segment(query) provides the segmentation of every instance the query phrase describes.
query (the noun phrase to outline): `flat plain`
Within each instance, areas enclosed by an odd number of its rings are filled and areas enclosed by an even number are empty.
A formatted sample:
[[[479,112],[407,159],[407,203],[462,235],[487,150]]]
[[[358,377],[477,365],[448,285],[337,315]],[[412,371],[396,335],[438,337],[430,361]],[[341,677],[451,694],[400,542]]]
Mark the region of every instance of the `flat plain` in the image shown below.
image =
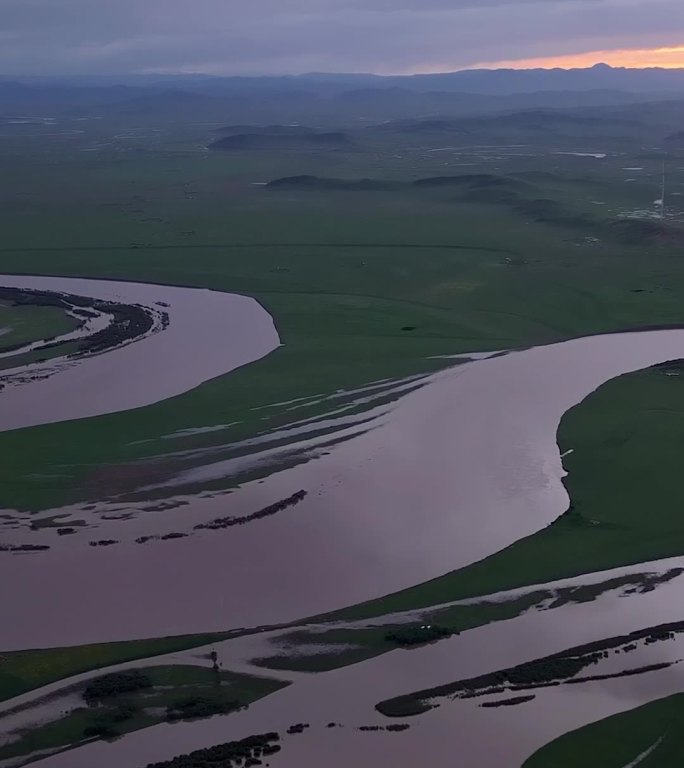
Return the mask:
[[[140,521],[185,503],[184,519],[192,525],[194,495],[226,496],[310,460],[297,441],[314,436],[330,451],[341,440],[339,416],[371,420],[374,408],[402,403],[401,386],[418,389],[473,355],[544,346],[579,337],[683,326],[684,178],[679,152],[644,145],[642,135],[604,134],[592,141],[571,126],[535,134],[515,120],[491,144],[425,121],[339,127],[346,139],[332,149],[308,140],[228,142],[228,148],[208,150],[220,125],[145,118],[132,127],[117,120],[59,117],[57,124],[0,124],[0,269],[4,274],[53,275],[204,288],[254,297],[274,319],[282,345],[261,360],[156,404],[108,415],[0,432],[1,528],[9,540],[68,552],[73,532],[87,531],[93,545],[117,544],[98,535],[100,507],[120,508],[122,537]],[[684,555],[679,469],[684,399],[682,363],[662,360],[660,365],[611,379],[564,415],[557,436],[571,506],[549,525],[478,561],[358,605],[331,604],[326,613],[261,630],[285,634],[269,650],[255,646],[248,671],[221,671],[241,691],[241,706],[281,689],[292,673],[331,671],[397,653],[415,653],[498,623],[504,628],[529,612],[608,600],[615,589],[652,592],[656,562]],[[131,662],[156,665],[159,701],[133,701],[127,692],[112,695],[107,730],[86,708],[28,718],[0,750],[0,758],[32,761],[51,751],[158,725],[160,705],[172,710],[191,696],[218,707],[208,648],[248,640],[258,628],[233,625],[226,615],[225,632],[161,638],[131,636],[125,642],[42,649],[5,649],[0,670],[0,697],[11,711],[14,699],[63,682],[63,695],[81,694],[89,679]],[[612,740],[611,727],[633,734],[621,753],[609,753],[617,768],[656,742],[661,753],[672,741],[661,729],[682,707],[676,696],[566,735],[529,759],[529,766],[563,765]],[[0,351],[74,330],[75,320],[54,308],[1,302]],[[201,661],[187,680],[163,656],[201,648]],[[657,215],[663,162],[671,194],[665,219]],[[223,461],[227,470],[202,480],[202,468]],[[240,328],[208,328],[206,344],[217,334],[239,334]],[[0,552],[2,558],[33,557],[38,566],[42,553]],[[578,579],[561,597],[551,582]],[[606,573],[619,568],[634,568],[629,578]],[[275,460],[260,461],[263,450],[274,449]],[[276,512],[268,507],[253,512],[256,519]],[[189,714],[227,714],[200,707]],[[34,358],[23,353],[13,363],[25,365]]]

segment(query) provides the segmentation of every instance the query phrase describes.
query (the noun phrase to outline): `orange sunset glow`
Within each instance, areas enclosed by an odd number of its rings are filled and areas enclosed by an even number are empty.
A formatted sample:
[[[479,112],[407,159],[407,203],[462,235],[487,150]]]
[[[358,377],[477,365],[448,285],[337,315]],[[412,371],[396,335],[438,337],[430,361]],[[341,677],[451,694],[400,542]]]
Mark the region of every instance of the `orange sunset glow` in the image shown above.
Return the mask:
[[[477,64],[476,67],[525,69],[530,68],[580,68],[589,67],[600,62],[616,67],[644,68],[649,67],[674,68],[684,68],[684,45],[651,49],[632,49],[605,51],[598,51],[560,56],[533,58],[521,60],[488,62]]]

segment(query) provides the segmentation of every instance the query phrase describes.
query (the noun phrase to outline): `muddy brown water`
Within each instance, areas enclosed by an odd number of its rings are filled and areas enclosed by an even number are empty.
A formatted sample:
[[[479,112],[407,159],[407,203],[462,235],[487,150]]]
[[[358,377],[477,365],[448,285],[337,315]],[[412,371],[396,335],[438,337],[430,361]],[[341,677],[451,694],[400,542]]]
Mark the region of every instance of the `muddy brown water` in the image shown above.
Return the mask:
[[[305,488],[306,500],[282,514],[241,527],[206,532],[184,540],[135,545],[129,542],[150,520],[105,523],[96,536],[126,537],[126,544],[99,550],[66,540],[46,554],[1,557],[0,578],[4,585],[0,648],[6,650],[207,631],[291,620],[379,596],[471,563],[545,526],[568,507],[555,433],[562,414],[605,381],[623,373],[684,356],[684,330],[591,337],[472,362],[433,376],[425,387],[402,397],[370,430],[310,462],[247,485],[226,497],[196,500],[156,518],[161,533],[184,521],[253,512]],[[382,760],[413,768],[429,752],[431,760],[495,768],[519,765],[530,752],[566,730],[681,688],[679,667],[642,678],[547,690],[525,706],[485,710],[472,703],[455,702],[414,720],[405,734],[361,733],[351,726],[386,723],[372,708],[380,699],[517,663],[582,642],[681,617],[683,608],[677,580],[653,593],[525,616],[409,653],[401,651],[326,675],[311,676],[234,716],[145,730],[111,744],[99,743],[39,762],[47,768],[132,768],[182,752],[301,721],[313,723],[310,733],[289,739],[272,766],[369,764]],[[170,302],[171,328],[141,341],[88,360],[52,377],[16,390],[17,416],[0,401],[3,427],[93,415],[102,404],[102,394],[91,392],[138,365],[134,381],[107,410],[120,410],[167,397],[267,352],[276,343],[270,318],[257,314],[261,330],[236,346],[221,333],[234,297],[200,290],[201,300],[179,289],[86,281],[14,278],[15,284],[138,302]],[[217,362],[216,346],[194,342],[216,328],[215,342],[225,344]],[[327,721],[345,722],[345,730],[322,729]],[[39,396],[38,385],[51,386],[51,398]],[[146,360],[154,357],[154,376]]]
[[[211,379],[261,358],[277,347],[280,342],[271,317],[254,299],[205,289],[162,286],[149,284],[53,277],[0,275],[1,286],[52,291],[143,306],[168,313],[169,323],[167,328],[103,354],[88,357],[63,365],[57,373],[16,386],[10,383],[0,393],[0,431],[121,411],[147,405],[181,394]],[[55,367],[54,363],[25,366],[23,372],[38,376]]]
[[[100,742],[37,763],[42,768],[138,767],[207,746],[270,730],[284,734],[288,726],[301,721],[312,725],[302,736],[284,738],[283,751],[269,760],[273,768],[290,768],[319,765],[346,768],[350,765],[370,766],[382,763],[408,768],[421,764],[428,755],[431,762],[470,767],[515,768],[541,746],[567,731],[658,698],[676,693],[684,689],[684,665],[676,663],[684,657],[684,637],[643,647],[631,653],[614,655],[585,674],[605,674],[663,662],[676,662],[667,669],[638,676],[534,690],[535,700],[524,705],[484,710],[479,704],[507,697],[498,695],[459,701],[442,700],[438,708],[418,717],[390,720],[375,711],[375,704],[382,699],[504,668],[600,638],[625,633],[681,618],[684,607],[680,578],[651,592],[622,598],[610,591],[592,603],[565,606],[556,610],[529,613],[512,620],[492,624],[436,644],[409,651],[398,650],[359,664],[327,673],[292,675],[291,686],[250,706],[248,710],[229,716],[144,730],[108,744]],[[263,650],[263,641],[258,635],[225,642],[216,648],[224,667],[245,670],[241,659]],[[359,726],[385,726],[393,722],[406,722],[412,727],[402,734],[359,732]],[[326,729],[328,722],[342,723],[343,729]]]
[[[609,378],[684,355],[684,330],[671,330],[590,337],[464,364],[432,377],[428,385],[401,398],[374,429],[330,450],[330,454],[246,485],[228,496],[191,500],[188,505],[150,517],[103,524],[90,538],[126,539],[118,546],[94,549],[76,537],[62,537],[49,552],[38,555],[13,555],[0,558],[0,579],[15,586],[3,596],[3,625],[0,629],[0,649],[71,644],[197,632],[289,621],[353,604],[419,583],[480,559],[547,525],[567,508],[568,500],[561,481],[563,471],[555,436],[561,415]],[[181,521],[188,523],[219,516],[250,514],[303,489],[309,493],[302,503],[272,517],[225,530],[200,532],[192,538],[136,545],[131,541],[154,520],[160,533],[175,530]]]

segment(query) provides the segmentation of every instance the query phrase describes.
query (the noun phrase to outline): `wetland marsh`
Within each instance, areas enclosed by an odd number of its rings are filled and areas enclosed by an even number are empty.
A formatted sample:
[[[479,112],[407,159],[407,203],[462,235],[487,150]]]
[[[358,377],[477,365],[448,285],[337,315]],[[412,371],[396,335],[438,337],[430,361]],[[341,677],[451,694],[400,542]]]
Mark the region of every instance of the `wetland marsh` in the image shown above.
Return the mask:
[[[680,749],[662,723],[677,722],[681,701],[683,540],[678,462],[684,413],[684,233],[678,197],[663,220],[651,216],[664,152],[643,142],[651,114],[633,135],[592,139],[563,129],[535,144],[524,115],[504,142],[494,121],[468,119],[490,139],[463,138],[463,127],[416,121],[318,127],[316,136],[337,135],[335,147],[260,126],[269,138],[232,140],[208,150],[221,125],[143,120],[134,128],[87,118],[74,133],[69,115],[41,124],[0,123],[1,194],[0,295],[0,572],[3,618],[0,634],[0,767],[140,768],[221,744],[231,761],[249,738],[263,735],[272,766],[371,764],[384,761],[411,768],[426,755],[447,761],[456,749],[465,765],[549,767],[566,749],[580,761],[619,729],[634,730],[621,752],[598,750],[614,768]],[[117,688],[101,702],[84,691],[144,677],[140,690]],[[684,185],[678,151],[667,154],[672,187]]]

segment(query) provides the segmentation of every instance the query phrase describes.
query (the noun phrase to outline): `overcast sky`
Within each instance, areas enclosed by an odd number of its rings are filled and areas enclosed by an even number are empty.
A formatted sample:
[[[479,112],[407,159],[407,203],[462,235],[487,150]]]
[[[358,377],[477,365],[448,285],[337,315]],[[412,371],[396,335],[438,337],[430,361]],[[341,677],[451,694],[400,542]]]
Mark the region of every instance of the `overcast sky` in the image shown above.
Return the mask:
[[[0,74],[207,72],[217,74],[301,73],[310,71],[400,73],[444,71],[505,62],[524,65],[528,60],[556,61],[583,64],[599,58],[616,64],[684,64],[684,4],[684,0],[0,0]],[[652,53],[653,48],[674,50]]]

